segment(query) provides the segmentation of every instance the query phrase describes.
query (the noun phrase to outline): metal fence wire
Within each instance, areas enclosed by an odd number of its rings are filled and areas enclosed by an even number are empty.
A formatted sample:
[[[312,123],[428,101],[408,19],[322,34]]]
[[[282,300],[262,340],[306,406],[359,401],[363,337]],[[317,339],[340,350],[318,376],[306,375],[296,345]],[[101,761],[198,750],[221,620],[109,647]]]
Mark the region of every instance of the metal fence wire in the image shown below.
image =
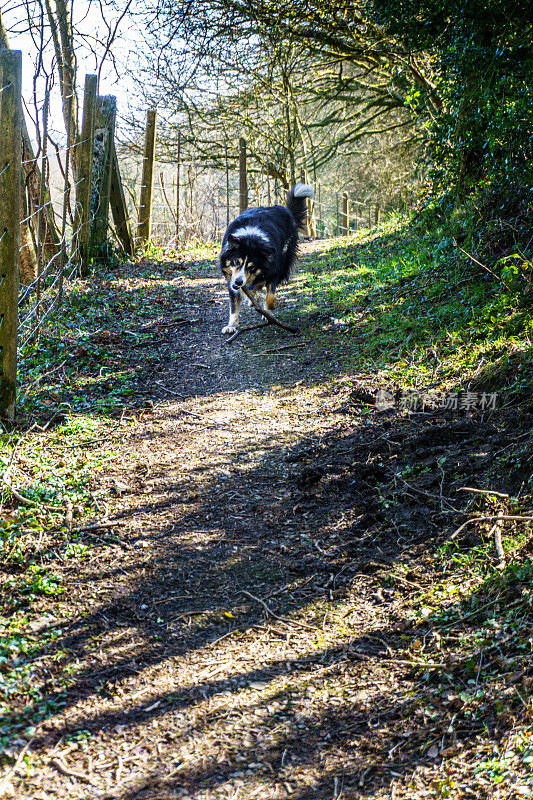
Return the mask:
[[[47,91],[42,112],[43,139],[40,156],[23,161],[24,174],[39,169],[40,173],[39,205],[32,208],[32,200],[26,181],[23,186],[23,207],[32,209],[21,219],[19,316],[18,331],[20,348],[35,339],[41,327],[60,305],[65,285],[79,275],[79,254],[77,245],[79,228],[74,228],[73,197],[79,181],[71,180],[71,167],[77,147],[82,143],[69,143],[54,155],[59,173],[63,178],[61,186],[53,187],[53,196],[46,198],[45,188],[52,171],[52,157],[47,151],[47,140],[49,105],[49,96]]]
[[[52,320],[73,280],[90,275],[91,259],[106,259],[111,235],[128,255],[133,255],[135,247],[153,245],[173,250],[192,242],[220,242],[228,223],[247,207],[285,203],[286,189],[250,159],[246,160],[246,141],[241,137],[234,147],[225,144],[225,169],[214,168],[202,164],[194,147],[183,145],[178,132],[178,159],[156,159],[156,111],[148,110],[143,160],[121,153],[121,163],[128,180],[122,181],[115,144],[116,98],[97,95],[97,75],[86,75],[81,129],[74,139],[73,96],[63,98],[66,143],[59,147],[50,136],[50,90],[45,91],[41,107],[37,109],[38,148],[36,154],[24,123],[21,93],[22,55],[20,51],[0,50],[0,334],[1,379],[0,384],[0,414],[14,414],[17,352],[38,340],[41,329]],[[379,206],[356,200],[314,180],[315,199],[308,202],[308,226],[304,234],[317,238],[345,235],[379,220]],[[131,232],[130,219],[137,219],[136,237]]]

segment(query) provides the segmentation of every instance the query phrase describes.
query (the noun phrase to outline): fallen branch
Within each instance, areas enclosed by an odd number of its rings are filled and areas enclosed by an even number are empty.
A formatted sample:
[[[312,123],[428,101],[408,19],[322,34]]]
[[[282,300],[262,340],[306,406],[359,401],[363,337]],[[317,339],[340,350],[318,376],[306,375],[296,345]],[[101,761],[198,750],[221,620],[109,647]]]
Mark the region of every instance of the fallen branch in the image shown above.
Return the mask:
[[[226,344],[230,343],[236,338],[243,333],[265,327],[269,326],[271,322],[264,322],[266,323],[261,323],[254,325],[249,326],[239,329],[226,340]]]
[[[72,528],[71,533],[81,533],[89,531],[110,528],[116,526],[121,520],[116,519],[114,520],[98,521],[93,523],[89,523],[85,525],[79,526]]]
[[[55,759],[51,759],[50,764],[56,768],[60,773],[68,777],[73,777],[84,782],[94,785],[92,779],[88,776],[78,771],[70,769],[58,758],[53,758]]]
[[[197,609],[199,610],[194,610],[182,613],[176,617],[172,618],[167,624],[171,624],[173,623],[190,617],[197,616],[209,613],[209,609]]]
[[[274,354],[279,351],[283,351],[291,349],[295,349],[299,348],[306,347],[306,342],[297,342],[297,343],[282,345],[276,345],[274,349],[264,351],[265,354]]]
[[[242,291],[248,298],[256,310],[271,323],[276,325],[295,334],[300,333],[300,329],[281,322],[268,311],[261,307],[251,291],[246,287],[242,287]]]
[[[473,517],[467,520],[458,528],[452,533],[450,539],[455,539],[462,530],[469,524],[475,522],[501,520],[505,520],[528,521],[533,522],[533,516],[517,515],[491,515],[489,516]]]
[[[489,489],[482,489],[470,487],[460,487],[457,491],[464,491],[474,493],[482,494],[491,495],[503,498],[509,498],[509,494]]]
[[[263,606],[268,616],[270,616],[276,619],[288,627],[292,625],[298,626],[316,632],[317,628],[298,621],[293,619],[288,621],[277,615],[269,608],[265,601],[243,589],[240,591],[245,595],[258,602]]]
[[[457,249],[459,250],[479,266],[485,270],[494,278],[499,282],[506,288],[509,293],[513,294],[511,287],[506,283],[504,279],[465,250],[459,246],[455,238],[454,237],[453,242]]]
[[[499,558],[498,569],[504,569],[506,565],[506,561],[505,554],[502,543],[502,534],[503,522],[501,518],[502,517],[498,517],[490,532],[489,536],[494,532],[494,537],[495,547]]]
[[[21,765],[26,754],[34,740],[33,736],[21,750],[16,759],[15,763],[4,777],[0,783],[0,797],[3,797],[9,791],[10,785],[10,780],[15,774]]]
[[[265,327],[266,324],[274,324],[294,334],[300,334],[300,329],[299,328],[285,324],[279,320],[267,310],[261,307],[251,291],[246,287],[242,287],[242,291],[250,301],[252,305],[267,321],[267,323],[246,327],[239,330],[226,341],[229,345],[236,337],[242,333],[262,327]]]
[[[163,317],[159,317],[155,320],[144,324],[139,327],[139,331],[145,331],[151,328],[161,326],[167,326],[175,324],[182,324],[188,322],[186,318],[181,315],[175,317],[171,320],[167,320]]]
[[[156,381],[156,385],[157,383],[162,389],[168,393],[176,396],[180,398],[181,399],[185,399],[188,397],[187,396],[178,392],[172,390],[164,386],[160,381]]]
[[[115,537],[112,538],[104,536],[100,536],[94,533],[90,532],[86,532],[86,535],[92,539],[100,542],[105,545],[116,545],[121,547],[126,550],[130,549],[130,545]]]
[[[35,385],[45,378],[53,374],[61,369],[65,365],[67,360],[65,359],[60,365],[38,376],[26,389],[23,395],[19,398],[17,398],[17,403],[19,407],[22,405],[28,394]]]
[[[65,510],[64,523],[66,526],[68,531],[71,532],[73,524],[73,505],[71,499],[65,494],[64,500],[65,506]]]
[[[24,505],[35,508],[44,509],[55,513],[59,513],[62,511],[62,507],[58,506],[51,506],[33,501],[23,496],[2,476],[1,480],[15,499]]]

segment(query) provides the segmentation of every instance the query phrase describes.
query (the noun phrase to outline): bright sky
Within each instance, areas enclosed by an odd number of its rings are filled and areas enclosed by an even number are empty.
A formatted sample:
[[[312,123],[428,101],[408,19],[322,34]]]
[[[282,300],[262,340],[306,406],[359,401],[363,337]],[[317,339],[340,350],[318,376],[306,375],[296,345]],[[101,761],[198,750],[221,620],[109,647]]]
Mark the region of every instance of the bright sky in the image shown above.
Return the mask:
[[[141,22],[143,18],[137,0],[133,0],[129,10],[133,13],[125,16],[120,23],[117,36],[112,47],[112,58],[109,54],[101,67],[99,94],[116,94],[118,107],[117,123],[138,106],[140,93],[131,73],[137,59],[138,48],[143,46]],[[103,13],[108,26],[113,30],[128,0],[117,0],[116,5],[95,0],[72,0],[70,5],[74,28],[79,32],[75,37],[78,66],[78,95],[81,106],[84,80],[87,73],[98,73],[104,49],[101,43],[106,41],[109,31],[102,17]],[[23,56],[23,93],[28,123],[31,128],[29,116],[34,117],[33,82],[38,56],[41,24],[40,19],[40,7],[36,0],[27,0],[25,5],[21,0],[2,0],[2,18],[8,34],[11,49],[21,49]],[[55,72],[50,105],[50,130],[53,137],[64,139],[64,130],[59,89]],[[45,19],[45,54],[43,60],[43,69],[50,73],[54,52],[48,24]],[[41,112],[45,87],[45,77],[42,72],[36,83],[37,107]],[[30,13],[33,30],[29,30],[26,6]]]

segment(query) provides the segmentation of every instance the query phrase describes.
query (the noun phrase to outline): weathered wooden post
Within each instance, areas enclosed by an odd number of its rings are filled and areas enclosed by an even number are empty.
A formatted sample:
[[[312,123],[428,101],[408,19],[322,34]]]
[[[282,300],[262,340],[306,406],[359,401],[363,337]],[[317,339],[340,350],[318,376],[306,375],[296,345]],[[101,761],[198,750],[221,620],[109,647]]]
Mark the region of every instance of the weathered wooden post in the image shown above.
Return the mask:
[[[142,180],[140,197],[139,214],[137,232],[138,244],[142,246],[149,243],[151,235],[152,211],[153,193],[153,179],[155,156],[156,132],[156,109],[149,109],[147,112],[143,160]]]
[[[310,238],[316,238],[316,221],[314,211],[314,198],[308,198],[306,201],[306,218],[303,227],[304,236]],[[308,182],[308,176],[304,168],[301,170],[300,177],[300,181],[306,185]]]
[[[10,420],[14,419],[16,391],[19,272],[19,252],[22,158],[22,103],[21,98],[22,52],[0,49],[0,359],[1,363],[0,386],[0,415]]]
[[[74,235],[73,248],[74,258],[80,265],[82,275],[88,275],[90,253],[89,252],[89,245],[91,222],[91,195],[95,121],[97,86],[97,75],[86,75],[85,80],[82,123],[77,157],[78,165],[78,175],[76,191],[76,211],[74,225]]]
[[[248,198],[247,175],[247,161],[246,140],[242,137],[240,137],[239,142],[239,213],[241,213],[248,208]]]
[[[56,305],[61,305],[63,297],[63,285],[64,281],[65,265],[67,257],[67,243],[66,241],[67,219],[70,201],[69,167],[71,162],[72,138],[73,131],[72,124],[73,102],[73,94],[67,99],[66,114],[67,140],[65,158],[63,192],[62,216],[61,239],[61,247],[59,257],[59,279]]]
[[[349,233],[349,202],[348,193],[344,192],[342,196],[342,208],[341,225],[342,235],[347,236]]]
[[[130,219],[124,192],[122,180],[115,146],[113,143],[112,152],[111,179],[110,186],[110,204],[116,233],[119,240],[125,253],[129,255],[134,255],[134,247],[130,224]]]
[[[181,129],[178,132],[177,158],[176,177],[176,239],[178,245],[180,241],[180,199],[181,165]]]
[[[90,254],[101,255],[107,240],[109,213],[111,180],[116,112],[116,98],[112,96],[97,96],[96,103],[94,138],[94,159],[92,172],[93,178],[91,201],[91,228],[89,242]]]
[[[226,228],[229,224],[230,218],[230,189],[229,170],[228,147],[227,143],[225,143],[225,170],[226,192]]]
[[[325,227],[324,222],[322,216],[321,191],[321,185],[319,181],[317,184],[318,215],[318,218],[320,223],[319,234],[319,238],[324,238],[325,234]]]
[[[44,244],[45,242],[46,228],[44,212],[45,200],[45,185],[47,180],[48,168],[47,152],[48,138],[49,106],[50,91],[47,85],[45,93],[43,112],[42,144],[41,159],[41,179],[39,183],[39,201],[37,220],[37,274],[36,297],[36,322],[40,321],[41,301],[41,278],[43,267]]]

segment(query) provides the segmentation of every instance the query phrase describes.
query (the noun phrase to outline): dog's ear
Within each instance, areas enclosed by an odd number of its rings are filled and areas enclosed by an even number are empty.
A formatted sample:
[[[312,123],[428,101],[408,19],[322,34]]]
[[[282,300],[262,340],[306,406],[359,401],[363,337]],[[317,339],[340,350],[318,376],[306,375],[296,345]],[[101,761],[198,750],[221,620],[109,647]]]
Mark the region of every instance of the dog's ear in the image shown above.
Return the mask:
[[[239,239],[236,237],[231,233],[230,233],[227,238],[227,249],[232,249],[236,248],[239,244]]]

